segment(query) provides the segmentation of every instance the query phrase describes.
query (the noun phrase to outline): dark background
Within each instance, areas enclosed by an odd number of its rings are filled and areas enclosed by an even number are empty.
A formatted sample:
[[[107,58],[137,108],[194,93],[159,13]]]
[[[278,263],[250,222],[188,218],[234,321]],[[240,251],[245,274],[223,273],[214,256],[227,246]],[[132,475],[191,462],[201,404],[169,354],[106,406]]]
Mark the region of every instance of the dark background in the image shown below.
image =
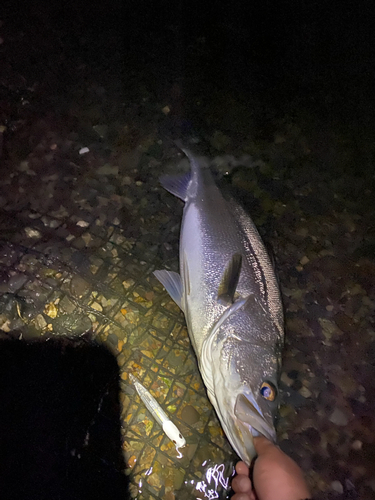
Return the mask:
[[[188,102],[197,87],[210,86],[236,92],[256,106],[261,102],[263,107],[282,112],[293,102],[300,99],[305,107],[316,111],[323,117],[331,118],[332,114],[339,119],[369,125],[374,117],[373,103],[374,67],[374,4],[367,0],[353,2],[316,0],[310,1],[235,0],[228,2],[204,2],[196,0],[155,1],[147,0],[77,1],[53,2],[6,2],[2,4],[3,18],[31,33],[29,42],[36,53],[47,37],[52,36],[50,50],[56,52],[56,66],[53,71],[61,71],[66,85],[74,83],[74,73],[69,73],[69,64],[62,68],[57,55],[62,51],[73,61],[76,56],[85,57],[88,63],[98,65],[98,72],[121,76],[124,87],[129,86],[133,74],[157,90],[178,81]],[[16,60],[16,64],[26,65],[31,62],[29,54],[27,61]],[[41,65],[40,57],[36,56],[36,64]]]

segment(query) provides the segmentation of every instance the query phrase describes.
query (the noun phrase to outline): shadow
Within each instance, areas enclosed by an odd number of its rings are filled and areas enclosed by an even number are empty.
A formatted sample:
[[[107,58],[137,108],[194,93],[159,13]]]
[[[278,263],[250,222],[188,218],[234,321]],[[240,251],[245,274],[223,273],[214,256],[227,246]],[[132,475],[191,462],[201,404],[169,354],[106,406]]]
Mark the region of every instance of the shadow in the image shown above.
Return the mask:
[[[125,465],[121,451],[119,388],[119,370],[114,356],[102,346],[96,345],[83,340],[51,339],[42,341],[0,340],[0,485],[2,499],[74,500],[111,498],[111,500],[130,498],[128,491],[128,478],[124,475]]]

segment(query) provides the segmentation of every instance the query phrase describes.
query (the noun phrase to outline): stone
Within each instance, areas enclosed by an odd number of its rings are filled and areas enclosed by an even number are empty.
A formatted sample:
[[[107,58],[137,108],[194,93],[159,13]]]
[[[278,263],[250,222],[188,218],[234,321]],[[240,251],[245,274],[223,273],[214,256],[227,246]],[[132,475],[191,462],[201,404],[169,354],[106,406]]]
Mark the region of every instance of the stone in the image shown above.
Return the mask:
[[[347,425],[349,420],[348,418],[343,411],[338,408],[335,408],[329,419],[333,424],[340,426],[345,426]]]
[[[343,486],[340,481],[336,480],[331,482],[331,489],[341,495],[341,493],[342,495],[344,490]]]
[[[181,420],[182,420],[187,423],[187,424],[192,425],[199,421],[200,419],[200,415],[196,409],[191,405],[187,405],[182,409],[181,414]]]

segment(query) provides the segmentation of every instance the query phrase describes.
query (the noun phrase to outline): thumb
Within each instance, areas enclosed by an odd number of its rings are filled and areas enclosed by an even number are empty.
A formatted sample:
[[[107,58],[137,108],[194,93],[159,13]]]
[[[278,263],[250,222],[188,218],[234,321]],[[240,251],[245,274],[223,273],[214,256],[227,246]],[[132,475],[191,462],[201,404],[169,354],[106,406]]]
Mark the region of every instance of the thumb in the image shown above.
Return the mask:
[[[262,436],[258,437],[253,438],[255,450],[256,450],[258,456],[268,452],[277,446],[272,442],[266,438]]]

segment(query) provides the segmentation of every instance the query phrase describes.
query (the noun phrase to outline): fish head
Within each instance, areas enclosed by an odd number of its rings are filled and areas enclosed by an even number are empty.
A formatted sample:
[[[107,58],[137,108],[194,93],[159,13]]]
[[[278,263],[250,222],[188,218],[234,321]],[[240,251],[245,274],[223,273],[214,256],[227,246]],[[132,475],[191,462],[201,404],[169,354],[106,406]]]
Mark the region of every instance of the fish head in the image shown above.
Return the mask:
[[[223,322],[217,332],[211,344],[211,377],[212,385],[209,394],[220,419],[224,430],[233,447],[242,460],[249,465],[256,454],[253,441],[254,437],[263,436],[272,441],[276,442],[275,419],[277,414],[279,402],[279,394],[278,383],[281,361],[282,338],[277,327],[258,301],[253,296],[249,303],[238,309]]]

